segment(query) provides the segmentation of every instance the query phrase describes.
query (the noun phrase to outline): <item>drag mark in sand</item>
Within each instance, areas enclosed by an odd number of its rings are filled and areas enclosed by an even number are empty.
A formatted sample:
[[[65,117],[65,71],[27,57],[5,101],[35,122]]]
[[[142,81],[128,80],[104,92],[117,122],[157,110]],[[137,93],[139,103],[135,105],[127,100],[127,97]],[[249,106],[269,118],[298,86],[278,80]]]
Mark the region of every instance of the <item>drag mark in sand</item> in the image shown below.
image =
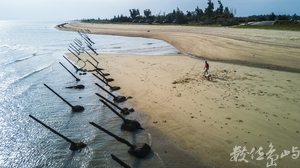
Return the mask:
[[[297,126],[290,123],[283,122],[278,118],[282,118],[285,120],[289,120],[289,116],[285,114],[287,110],[284,105],[299,101],[297,89],[295,89],[295,85],[288,85],[292,80],[286,80],[286,86],[281,86],[268,79],[261,71],[259,74],[241,73],[237,73],[236,70],[225,73],[221,70],[215,70],[210,73],[212,73],[212,80],[213,82],[204,80],[200,74],[190,73],[179,79],[172,82],[173,88],[178,90],[181,86],[184,88],[175,94],[176,97],[183,99],[190,99],[183,93],[187,91],[196,94],[210,103],[206,103],[206,111],[212,110],[209,112],[204,112],[199,111],[199,117],[202,118],[202,123],[206,123],[212,126],[216,126],[222,129],[226,129],[226,133],[237,132],[233,136],[238,139],[242,137],[242,142],[247,145],[245,134],[248,134],[247,137],[255,136],[260,137],[265,137],[264,141],[269,143],[276,140],[267,138],[270,137],[269,133],[259,129],[252,128],[251,124],[253,124],[257,121],[263,123],[268,122],[269,128],[274,127],[270,130],[276,130],[289,131],[298,134],[299,132],[296,128]],[[218,115],[223,116],[224,115],[219,113],[225,110],[233,107],[237,107],[234,109],[238,109],[239,115],[235,115],[236,112],[228,113],[224,117],[227,121],[227,122],[218,117],[215,118],[209,117],[208,113],[217,113]],[[265,102],[269,103],[273,102],[285,102],[282,104],[275,104],[271,109],[267,106],[262,106],[261,102]],[[214,91],[222,89],[220,96],[208,94],[213,90]],[[195,105],[195,107],[199,109],[199,105],[203,106],[197,102],[200,99],[195,97],[192,101]],[[198,119],[194,115],[194,113],[188,113],[192,119]],[[230,144],[237,141],[226,140],[226,143]],[[239,136],[239,132],[245,132],[244,136]],[[293,122],[298,123],[300,119],[294,119]],[[197,87],[205,84],[205,88],[199,88]],[[250,112],[253,118],[247,117]],[[179,106],[179,110],[186,111]],[[218,106],[218,110],[212,107]],[[210,120],[217,120],[214,122],[210,122]]]

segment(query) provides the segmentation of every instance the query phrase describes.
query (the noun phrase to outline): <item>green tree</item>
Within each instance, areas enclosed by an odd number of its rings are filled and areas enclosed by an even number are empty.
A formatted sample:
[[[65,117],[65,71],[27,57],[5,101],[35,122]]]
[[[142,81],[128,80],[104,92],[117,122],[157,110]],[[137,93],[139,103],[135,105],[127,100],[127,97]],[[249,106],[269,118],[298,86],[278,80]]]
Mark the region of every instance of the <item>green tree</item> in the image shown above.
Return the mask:
[[[230,14],[229,9],[228,7],[225,7],[224,14]]]
[[[223,14],[224,10],[224,6],[222,4],[220,0],[218,0],[219,6],[216,11],[218,14]]]
[[[129,9],[132,20],[133,19],[138,16],[140,15],[139,10],[140,9],[131,9],[133,10]]]
[[[202,9],[200,9],[197,5],[197,9],[196,7],[195,12],[196,17],[195,15],[195,20],[196,22],[203,21],[203,19],[204,13]]]
[[[233,18],[233,14],[230,12],[228,7],[225,7],[223,17],[226,18]]]
[[[214,8],[214,4],[210,1],[212,0],[208,0],[208,4],[207,2],[208,6],[205,10],[205,13],[208,17],[210,19],[213,13]]]
[[[186,18],[188,21],[193,21],[195,16],[195,12],[187,11]]]
[[[188,11],[187,10],[187,15],[185,16],[190,17],[192,16],[192,12]]]
[[[276,16],[273,11],[268,17],[268,18],[270,21],[274,21],[276,18]]]
[[[196,15],[201,16],[203,15],[203,10],[201,9],[197,6],[196,10],[195,8]]]
[[[262,15],[257,18],[262,21],[266,21],[267,19],[268,18],[264,15]]]
[[[183,12],[179,10],[181,9],[177,8],[176,15],[176,23],[180,24],[184,24],[188,22],[188,21],[185,16]]]
[[[163,23],[169,23],[174,20],[175,20],[176,16],[176,13],[174,9],[172,13],[168,13],[165,17],[163,21],[165,22]]]
[[[293,20],[299,20],[296,18],[298,18],[297,14],[295,13],[292,17]]]
[[[144,14],[147,19],[149,19],[151,15],[151,10],[150,9],[146,9],[145,11],[144,9]]]
[[[111,22],[129,22],[130,20],[130,18],[126,16],[121,15],[120,17],[118,14],[117,18],[115,15],[113,19],[111,19]]]
[[[287,16],[283,15],[279,15],[278,18],[278,20],[289,20],[289,18]]]

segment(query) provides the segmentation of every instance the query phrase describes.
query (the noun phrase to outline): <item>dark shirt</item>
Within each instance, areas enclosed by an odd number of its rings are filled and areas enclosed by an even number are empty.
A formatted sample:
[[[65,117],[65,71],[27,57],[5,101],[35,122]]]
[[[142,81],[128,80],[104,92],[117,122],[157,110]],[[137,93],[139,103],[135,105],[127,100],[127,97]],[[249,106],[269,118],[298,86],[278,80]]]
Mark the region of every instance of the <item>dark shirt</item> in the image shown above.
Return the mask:
[[[205,63],[205,68],[209,69],[209,64],[207,63]]]

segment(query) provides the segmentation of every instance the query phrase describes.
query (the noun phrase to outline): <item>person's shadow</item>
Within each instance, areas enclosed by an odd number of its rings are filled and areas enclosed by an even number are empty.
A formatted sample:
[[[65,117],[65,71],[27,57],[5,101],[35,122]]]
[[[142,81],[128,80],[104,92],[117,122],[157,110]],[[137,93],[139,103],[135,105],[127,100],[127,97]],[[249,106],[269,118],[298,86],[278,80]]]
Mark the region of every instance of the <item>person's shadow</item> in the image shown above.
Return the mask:
[[[212,77],[212,79],[218,79],[224,81],[229,81],[227,79],[216,77]]]

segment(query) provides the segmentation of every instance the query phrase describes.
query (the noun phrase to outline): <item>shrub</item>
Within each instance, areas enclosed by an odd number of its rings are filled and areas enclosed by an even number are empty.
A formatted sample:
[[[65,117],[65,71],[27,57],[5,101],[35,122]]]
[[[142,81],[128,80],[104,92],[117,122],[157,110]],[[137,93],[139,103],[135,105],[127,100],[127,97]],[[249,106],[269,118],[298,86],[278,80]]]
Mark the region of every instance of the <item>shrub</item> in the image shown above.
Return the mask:
[[[274,25],[283,25],[290,26],[288,25],[300,27],[300,22],[298,21],[294,21],[282,20],[278,20],[274,22]]]
[[[229,22],[223,21],[225,22],[222,22],[221,26],[230,26],[239,25],[239,23],[235,21],[227,21]]]

